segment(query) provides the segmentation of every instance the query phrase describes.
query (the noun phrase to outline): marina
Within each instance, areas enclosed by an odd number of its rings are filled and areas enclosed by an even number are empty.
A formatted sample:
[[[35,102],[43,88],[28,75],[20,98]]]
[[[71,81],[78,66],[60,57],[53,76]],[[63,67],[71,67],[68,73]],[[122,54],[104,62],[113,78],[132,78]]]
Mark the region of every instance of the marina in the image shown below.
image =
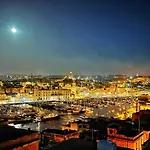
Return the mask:
[[[132,107],[131,102],[133,103],[134,99],[130,97],[123,98],[117,97],[119,98],[93,98],[81,99],[72,101],[68,100],[55,101],[39,103],[10,105],[4,105],[0,107],[0,113],[6,115],[1,115],[1,119],[8,119],[8,124],[17,128],[22,128],[27,129],[29,128],[40,132],[46,128],[52,128],[61,129],[61,125],[67,124],[76,120],[80,120],[84,118],[93,117],[97,117],[99,116],[111,118],[112,117],[117,118],[122,117],[123,120],[126,117],[125,114],[128,113],[128,109]]]

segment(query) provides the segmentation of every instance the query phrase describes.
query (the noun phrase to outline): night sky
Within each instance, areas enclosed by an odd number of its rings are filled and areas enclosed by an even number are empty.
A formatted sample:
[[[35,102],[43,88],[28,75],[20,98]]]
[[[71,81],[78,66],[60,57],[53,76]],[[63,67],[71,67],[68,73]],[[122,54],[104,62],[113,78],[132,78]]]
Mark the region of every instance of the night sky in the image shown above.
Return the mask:
[[[0,74],[9,73],[22,73],[24,74],[28,73],[39,74],[66,74],[71,71],[75,74],[94,74],[98,75],[109,74],[127,74],[131,75],[135,74],[146,75],[150,75],[150,70],[149,66],[150,62],[150,0],[0,0]],[[17,31],[15,34],[11,32],[11,27],[16,27]]]

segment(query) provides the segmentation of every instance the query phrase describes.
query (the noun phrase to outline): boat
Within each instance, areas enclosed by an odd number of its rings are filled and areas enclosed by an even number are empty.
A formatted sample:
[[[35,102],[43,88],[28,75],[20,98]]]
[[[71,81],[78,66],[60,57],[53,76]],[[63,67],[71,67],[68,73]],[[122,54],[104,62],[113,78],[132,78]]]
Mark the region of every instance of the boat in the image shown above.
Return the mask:
[[[73,109],[72,114],[79,114],[80,112],[80,110],[74,110]]]
[[[80,113],[82,113],[86,112],[86,108],[85,110],[84,108],[80,110]]]
[[[64,112],[60,113],[59,112],[59,116],[64,116],[68,114],[66,113],[62,113]]]
[[[69,112],[66,114],[71,115],[72,115],[72,112]]]
[[[41,117],[36,117],[34,120],[34,122],[41,122]]]
[[[68,109],[67,112],[70,113],[73,111],[70,109]]]
[[[54,113],[46,115],[42,117],[41,116],[41,121],[45,121],[52,120],[59,119],[60,116],[56,114],[52,114]]]
[[[12,123],[17,124],[22,124],[29,123],[33,122],[33,119],[31,118],[26,118],[24,119],[18,119],[14,120],[14,122]]]

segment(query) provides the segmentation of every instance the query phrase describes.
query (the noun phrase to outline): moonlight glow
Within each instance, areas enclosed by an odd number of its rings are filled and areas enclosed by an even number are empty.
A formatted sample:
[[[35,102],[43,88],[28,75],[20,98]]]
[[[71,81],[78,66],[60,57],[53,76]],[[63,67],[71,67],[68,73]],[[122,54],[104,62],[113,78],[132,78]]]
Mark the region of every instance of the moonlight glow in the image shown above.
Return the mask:
[[[14,33],[16,33],[17,29],[16,31],[16,28],[12,28],[11,31]]]

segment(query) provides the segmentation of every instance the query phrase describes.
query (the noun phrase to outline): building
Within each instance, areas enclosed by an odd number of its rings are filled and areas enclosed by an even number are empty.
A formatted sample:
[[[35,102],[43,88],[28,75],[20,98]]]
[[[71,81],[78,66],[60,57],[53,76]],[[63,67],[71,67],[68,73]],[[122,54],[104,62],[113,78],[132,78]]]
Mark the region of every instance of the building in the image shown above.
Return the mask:
[[[6,94],[3,88],[1,86],[0,89],[0,100],[5,100],[6,98]]]
[[[97,143],[95,141],[91,141],[82,139],[70,139],[65,141],[64,141],[55,145],[51,147],[46,149],[47,150],[98,150]],[[134,150],[132,149],[117,147],[117,150]],[[106,149],[107,150],[114,150],[112,149]],[[100,149],[100,150],[104,150],[104,149]],[[109,148],[111,148],[110,146]]]
[[[67,89],[57,89],[51,90],[53,89],[47,89],[41,88],[37,86],[35,86],[34,91],[34,97],[35,99],[44,100],[48,100],[52,97],[63,98],[68,98],[69,99],[71,95],[71,90]]]
[[[72,130],[79,131],[79,127],[78,123],[74,122],[70,122],[69,124],[63,125],[62,124],[62,128],[61,126],[62,130]]]
[[[3,85],[3,83],[0,79],[0,87],[4,86]]]
[[[39,137],[38,132],[29,130],[17,129],[16,128],[4,125],[0,125],[0,149],[7,150],[9,149],[14,150],[38,150],[39,148]]]
[[[12,87],[7,87],[5,90],[7,94],[16,93],[24,93],[24,88],[20,86],[21,87],[17,86],[19,87],[14,87],[10,88]]]
[[[56,142],[60,142],[73,138],[79,138],[79,135],[77,131],[73,130],[64,130],[50,129],[46,129],[42,131],[42,138],[49,138],[49,140],[52,140]]]
[[[89,118],[82,121],[80,121],[70,122],[70,123],[66,125],[62,125],[62,130],[75,130],[79,132],[80,133],[80,137],[84,139],[89,139],[87,140],[91,139],[91,140],[93,139],[98,140],[103,139],[107,139],[107,126],[109,121],[102,117],[100,117],[95,119],[93,118]]]
[[[69,72],[68,77],[70,79],[74,79],[73,74],[72,72]]]
[[[150,117],[150,110],[140,110],[140,111],[132,114],[132,121],[136,121],[138,119],[142,119],[142,117]]]
[[[72,122],[68,123],[70,124],[62,125],[62,130],[75,130],[81,132],[89,130],[93,127],[91,126],[96,123],[96,120],[91,118],[88,118],[88,119],[81,121],[83,120],[79,120]]]
[[[71,139],[67,140],[57,144],[57,145],[51,147],[46,150],[97,150],[97,143],[92,141],[89,141],[81,139]]]
[[[147,140],[148,142],[149,137],[149,133],[146,131],[140,131],[140,132],[136,129],[132,128],[132,126],[124,126],[124,127],[117,124],[112,123],[114,124],[109,125],[107,129],[107,139],[112,141],[113,142],[119,147],[129,148],[135,150],[142,150],[142,146]]]

